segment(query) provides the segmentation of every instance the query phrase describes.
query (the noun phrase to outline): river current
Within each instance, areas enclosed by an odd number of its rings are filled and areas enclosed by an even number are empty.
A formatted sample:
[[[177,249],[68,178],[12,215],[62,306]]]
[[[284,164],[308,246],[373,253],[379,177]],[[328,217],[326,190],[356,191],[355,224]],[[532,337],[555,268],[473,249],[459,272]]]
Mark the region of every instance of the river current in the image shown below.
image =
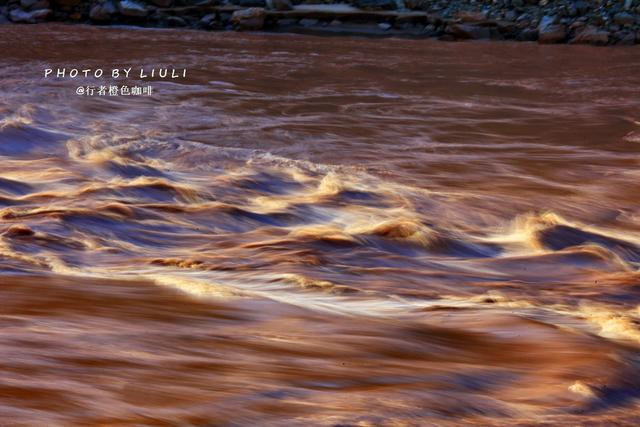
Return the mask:
[[[640,417],[640,49],[541,45],[526,43],[448,43],[429,40],[366,39],[48,25],[0,27],[0,425],[307,426],[546,425],[638,425]],[[153,85],[153,93],[140,96],[77,96],[76,87],[98,83],[94,77],[44,77],[45,69],[186,68],[186,78],[141,80],[132,76],[126,84]]]

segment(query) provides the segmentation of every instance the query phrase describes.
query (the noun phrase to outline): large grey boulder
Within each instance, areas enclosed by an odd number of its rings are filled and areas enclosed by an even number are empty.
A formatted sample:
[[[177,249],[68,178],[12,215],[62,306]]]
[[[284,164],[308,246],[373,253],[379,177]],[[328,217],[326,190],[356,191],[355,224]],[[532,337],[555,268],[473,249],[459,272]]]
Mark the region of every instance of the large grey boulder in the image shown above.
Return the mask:
[[[231,22],[236,30],[261,30],[264,26],[266,16],[266,12],[264,8],[247,8],[249,9],[239,10],[234,12],[231,17]]]

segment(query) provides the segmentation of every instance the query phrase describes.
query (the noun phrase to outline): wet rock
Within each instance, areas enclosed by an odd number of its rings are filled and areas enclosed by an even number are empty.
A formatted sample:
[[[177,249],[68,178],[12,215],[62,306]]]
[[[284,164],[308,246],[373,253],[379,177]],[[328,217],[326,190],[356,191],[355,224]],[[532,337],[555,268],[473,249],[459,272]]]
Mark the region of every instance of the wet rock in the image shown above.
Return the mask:
[[[631,25],[635,23],[635,17],[629,13],[627,12],[622,12],[615,14],[613,18],[613,22],[616,24],[624,26],[625,25]]]
[[[392,28],[392,25],[386,22],[383,22],[378,24],[378,27],[383,30],[386,31]]]
[[[369,10],[394,10],[397,8],[397,4],[395,0],[355,0],[354,5],[360,9]]]
[[[602,45],[606,45],[609,40],[609,32],[601,30],[596,27],[592,26],[588,26],[583,29],[574,37],[568,43],[575,44],[583,44]]]
[[[96,4],[91,8],[89,16],[91,20],[98,22],[105,22],[110,20],[117,12],[115,5],[110,0],[102,4]]]
[[[489,28],[481,26],[468,24],[450,24],[447,28],[447,33],[452,35],[460,39],[489,39],[491,36],[491,32]]]
[[[250,8],[243,10],[235,11],[232,15],[230,20],[236,30],[242,31],[243,30],[261,30],[264,26],[266,16],[266,12],[264,8]]]
[[[119,11],[123,16],[134,17],[143,17],[147,16],[148,12],[147,8],[143,4],[130,0],[119,1],[118,7]]]
[[[42,9],[36,10],[29,12],[24,11],[20,9],[14,9],[9,13],[9,18],[12,22],[19,23],[33,23],[42,22],[46,20],[50,17],[52,13],[52,9]]]
[[[566,27],[560,24],[555,24],[548,26],[543,30],[538,29],[538,42],[544,44],[548,44],[559,43],[564,42],[567,36]]]
[[[556,24],[556,17],[552,16],[544,16],[541,20],[538,27],[538,42],[540,43],[547,44],[558,43],[562,42],[566,39],[567,35],[566,27],[561,24]]]

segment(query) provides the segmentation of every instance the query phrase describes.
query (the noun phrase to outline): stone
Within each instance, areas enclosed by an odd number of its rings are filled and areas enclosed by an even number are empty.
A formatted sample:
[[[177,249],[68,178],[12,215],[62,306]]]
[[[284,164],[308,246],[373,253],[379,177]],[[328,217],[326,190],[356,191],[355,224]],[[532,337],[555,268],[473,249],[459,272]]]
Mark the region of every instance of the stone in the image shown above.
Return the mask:
[[[491,37],[491,33],[490,29],[486,27],[468,24],[459,24],[455,23],[453,24],[449,24],[447,28],[447,33],[452,35],[459,39],[488,39]]]
[[[616,24],[624,26],[625,25],[631,25],[635,23],[635,17],[629,13],[627,12],[620,12],[616,14],[615,14],[613,18],[613,22]]]
[[[463,22],[468,23],[476,23],[484,21],[487,19],[487,12],[467,11],[461,11],[456,14],[456,18]]]
[[[12,22],[19,23],[35,23],[44,21],[51,16],[53,10],[49,9],[40,9],[29,12],[24,11],[20,9],[14,9],[9,13],[9,18]]]
[[[329,26],[334,27],[341,26],[343,22],[337,19],[333,19],[329,24]]]
[[[538,26],[538,42],[544,44],[559,43],[565,40],[567,36],[566,27],[561,24],[556,24],[556,18],[557,17],[553,16],[546,15],[542,17]]]
[[[384,31],[387,31],[391,29],[392,27],[392,25],[386,22],[383,22],[378,24],[378,27]]]
[[[553,24],[547,26],[543,29],[538,29],[538,42],[544,44],[562,43],[567,37],[566,26],[559,24]]]
[[[201,18],[199,22],[203,25],[205,26],[209,26],[213,23],[214,23],[216,18],[216,14],[215,13],[212,13],[205,15]]]
[[[556,18],[557,17],[553,16],[546,15],[541,18],[539,23],[538,26],[538,30],[541,31],[545,28],[556,23]]]
[[[355,0],[355,6],[361,9],[370,10],[394,10],[397,8],[397,4],[395,0]]]
[[[239,31],[246,30],[259,30],[263,29],[266,17],[266,12],[264,8],[250,8],[246,9],[233,12],[230,20],[234,28]]]
[[[610,35],[608,31],[601,30],[596,27],[592,26],[588,26],[583,29],[575,36],[568,43],[575,44],[583,44],[602,45],[606,45],[609,40],[609,35]]]
[[[90,10],[89,16],[91,20],[98,22],[102,22],[109,21],[116,12],[116,9],[114,5],[111,1],[101,4],[97,4],[93,6]]]
[[[135,1],[131,0],[125,0],[119,2],[118,7],[119,11],[123,16],[134,17],[144,17],[149,13],[145,6]]]

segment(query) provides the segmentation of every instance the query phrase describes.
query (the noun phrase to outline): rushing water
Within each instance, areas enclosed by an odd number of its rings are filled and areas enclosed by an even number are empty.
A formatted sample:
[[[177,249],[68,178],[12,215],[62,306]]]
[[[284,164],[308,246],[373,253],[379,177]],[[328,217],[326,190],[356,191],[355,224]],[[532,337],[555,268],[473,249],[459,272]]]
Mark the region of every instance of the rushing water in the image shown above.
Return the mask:
[[[640,50],[502,43],[455,43],[125,29],[38,25],[0,27],[0,425],[222,425],[479,425],[617,423],[633,425],[640,421],[640,157]],[[187,78],[154,82],[152,96],[106,97],[74,95],[75,87],[95,79],[43,79],[44,68],[106,68],[131,66],[187,68]]]

